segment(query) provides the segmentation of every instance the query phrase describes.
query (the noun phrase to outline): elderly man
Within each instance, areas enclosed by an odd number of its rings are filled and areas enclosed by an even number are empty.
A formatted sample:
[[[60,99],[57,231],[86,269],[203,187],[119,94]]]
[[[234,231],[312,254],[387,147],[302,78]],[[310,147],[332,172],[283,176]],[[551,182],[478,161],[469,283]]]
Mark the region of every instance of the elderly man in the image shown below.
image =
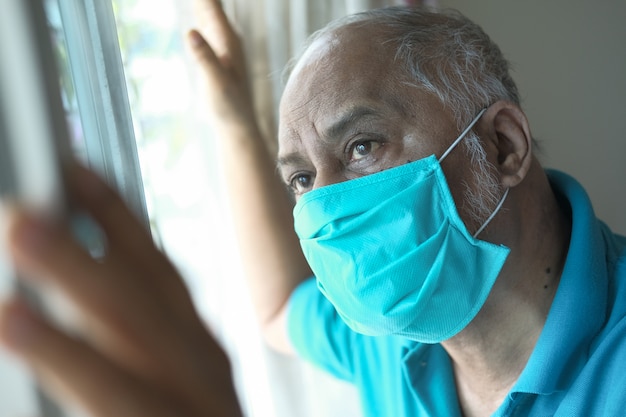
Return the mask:
[[[281,102],[278,161],[280,174],[297,201],[294,211],[295,229],[316,280],[306,280],[308,269],[298,263],[302,256],[288,236],[281,235],[285,210],[278,203],[280,193],[269,187],[270,179],[262,176],[262,152],[249,141],[224,140],[225,153],[243,246],[260,316],[270,343],[284,351],[293,351],[359,388],[365,413],[372,416],[599,415],[622,413],[626,383],[618,365],[626,353],[619,321],[626,309],[619,279],[626,279],[625,242],[596,220],[585,192],[573,179],[559,172],[545,172],[532,152],[533,138],[503,55],[478,26],[457,14],[433,14],[417,9],[381,9],[340,20],[318,33],[293,68]],[[233,129],[218,121],[226,137],[233,137]],[[226,78],[209,78],[215,90]],[[264,209],[250,214],[250,206]]]
[[[559,172],[545,172],[533,154],[533,139],[506,62],[498,49],[476,25],[456,13],[436,14],[416,9],[383,9],[343,19],[318,33],[293,68],[281,102],[278,163],[281,177],[295,196],[294,220],[297,239],[289,226],[291,205],[274,179],[271,158],[263,146],[252,115],[239,45],[221,10],[213,6],[206,9],[213,29],[205,39],[196,31],[189,38],[207,77],[216,126],[224,134],[223,151],[243,253],[249,267],[252,294],[268,343],[285,352],[294,352],[360,388],[365,416],[620,415],[626,402],[626,341],[625,313],[626,239],[615,235],[595,217],[585,192],[575,180]],[[103,225],[111,243],[110,259],[99,265],[89,262],[61,231],[19,214],[12,224],[11,243],[18,267],[37,276],[46,275],[73,296],[98,326],[90,347],[62,336],[14,302],[5,307],[3,333],[5,341],[28,360],[57,391],[78,397],[96,415],[233,415],[232,401],[223,356],[203,332],[175,273],[143,237],[129,244],[121,238],[131,231],[140,236],[118,199],[87,173],[74,186],[76,195]],[[76,275],[94,272],[108,280],[79,281]],[[161,338],[168,341],[145,357],[138,354]],[[164,319],[164,327],[145,326],[156,313]],[[70,359],[80,358],[84,368],[68,372]],[[118,404],[104,401],[102,390],[122,398]],[[130,294],[117,299],[116,281]],[[128,323],[120,323],[120,317],[135,317]],[[147,296],[141,290],[156,285]],[[48,350],[36,345],[50,341]],[[162,413],[155,403],[169,407]],[[152,273],[158,280],[144,282]],[[93,371],[103,376],[94,382]]]

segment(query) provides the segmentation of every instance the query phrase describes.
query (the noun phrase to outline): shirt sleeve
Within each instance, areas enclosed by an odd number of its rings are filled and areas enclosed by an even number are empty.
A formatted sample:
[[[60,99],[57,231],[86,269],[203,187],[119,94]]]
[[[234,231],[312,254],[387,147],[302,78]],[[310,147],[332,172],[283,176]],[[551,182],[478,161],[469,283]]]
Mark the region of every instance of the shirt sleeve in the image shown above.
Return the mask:
[[[359,336],[346,325],[336,312],[333,306],[319,290],[314,276],[299,285],[292,294],[289,301],[288,314],[288,333],[291,341],[297,353],[304,359],[311,362],[340,379],[352,382],[354,377],[354,368],[356,340]]]

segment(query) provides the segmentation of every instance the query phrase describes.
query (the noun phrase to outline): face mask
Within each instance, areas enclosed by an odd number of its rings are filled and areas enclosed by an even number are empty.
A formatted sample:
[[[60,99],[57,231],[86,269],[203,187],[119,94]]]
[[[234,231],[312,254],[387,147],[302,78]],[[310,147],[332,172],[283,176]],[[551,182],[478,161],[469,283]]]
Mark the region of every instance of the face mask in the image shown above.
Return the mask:
[[[306,258],[316,276],[319,288],[335,307],[339,315],[355,331],[369,336],[400,335],[422,343],[438,343],[455,335],[468,325],[483,305],[509,253],[508,248],[475,238],[498,211],[506,197],[506,193],[485,224],[472,236],[459,216],[440,164],[441,160],[455,147],[482,115],[484,109],[439,160],[432,156],[378,173],[316,189],[304,194],[294,208],[295,228]]]

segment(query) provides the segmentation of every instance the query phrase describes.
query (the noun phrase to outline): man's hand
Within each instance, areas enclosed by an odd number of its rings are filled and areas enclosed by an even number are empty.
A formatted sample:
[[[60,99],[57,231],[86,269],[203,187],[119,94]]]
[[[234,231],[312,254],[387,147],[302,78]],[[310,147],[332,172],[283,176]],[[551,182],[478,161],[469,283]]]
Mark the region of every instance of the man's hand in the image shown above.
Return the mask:
[[[238,130],[246,129],[245,134],[249,136],[259,136],[257,124],[254,112],[251,90],[248,82],[244,54],[239,36],[229,22],[218,0],[194,0],[196,17],[201,30],[191,30],[187,36],[187,41],[194,54],[201,69],[206,86],[208,104],[214,127],[222,134],[237,134]]]
[[[188,32],[188,40],[204,77],[207,88],[206,94],[210,115],[219,140],[220,164],[225,172],[226,187],[231,201],[231,207],[241,255],[259,324],[267,342],[276,349],[286,353],[292,353],[292,348],[288,338],[286,322],[287,302],[294,288],[311,274],[293,229],[292,203],[283,185],[276,174],[275,155],[271,154],[263,139],[254,114],[251,92],[247,81],[244,55],[239,37],[227,19],[218,0],[195,0],[196,12],[200,29]]]
[[[196,311],[185,286],[175,269],[153,244],[149,235],[116,194],[93,173],[77,167],[72,173],[69,187],[76,205],[88,212],[102,229],[106,237],[107,252],[104,258],[95,260],[75,241],[67,228],[16,210],[9,217],[6,237],[8,249],[18,271],[35,287],[51,287],[63,293],[81,313],[80,339],[66,334],[30,308],[23,300],[16,298],[2,304],[0,312],[0,341],[31,367],[46,389],[62,402],[78,405],[95,417],[241,416],[234,391],[227,357],[208,332]]]

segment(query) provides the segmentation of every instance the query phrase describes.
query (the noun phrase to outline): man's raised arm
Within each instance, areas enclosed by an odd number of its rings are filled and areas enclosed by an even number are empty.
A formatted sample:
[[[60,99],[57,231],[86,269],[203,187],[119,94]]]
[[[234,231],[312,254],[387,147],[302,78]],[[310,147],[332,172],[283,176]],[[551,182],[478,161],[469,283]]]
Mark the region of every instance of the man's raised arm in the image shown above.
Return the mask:
[[[200,31],[190,31],[188,41],[204,74],[207,89],[208,103],[214,128],[218,135],[222,161],[240,248],[256,312],[266,339],[272,346],[284,352],[290,352],[290,347],[286,334],[285,309],[289,295],[300,282],[311,274],[293,229],[292,206],[289,196],[276,175],[275,160],[267,148],[255,119],[250,89],[246,77],[246,67],[241,43],[217,0],[196,0],[196,12],[200,25]]]

